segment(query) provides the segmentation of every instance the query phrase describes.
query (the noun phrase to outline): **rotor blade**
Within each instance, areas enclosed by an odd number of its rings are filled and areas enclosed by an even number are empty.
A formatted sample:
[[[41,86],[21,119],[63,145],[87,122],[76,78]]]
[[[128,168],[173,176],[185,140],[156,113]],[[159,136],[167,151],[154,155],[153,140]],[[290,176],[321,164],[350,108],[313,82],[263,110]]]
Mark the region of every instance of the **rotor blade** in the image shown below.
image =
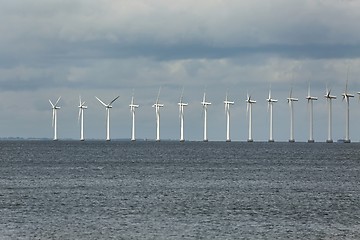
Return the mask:
[[[110,105],[117,100],[120,96],[118,96],[112,100],[109,104]]]
[[[53,109],[55,107],[51,100],[49,98],[49,101]]]
[[[271,104],[269,100],[267,107],[267,112],[269,112],[270,106],[270,105]]]
[[[346,83],[345,92],[347,95],[348,85],[348,79],[349,71],[349,67],[348,65],[347,72],[347,76]]]
[[[55,120],[55,113],[56,109],[54,108],[53,107],[52,114],[52,125],[54,128]]]
[[[79,95],[79,106],[82,106],[81,95]]]
[[[309,108],[310,103],[310,99],[308,99],[307,106],[307,110],[309,113],[310,106]]]
[[[81,113],[82,109],[80,108],[79,107],[78,120],[78,124],[80,121]]]
[[[326,95],[330,95],[329,94],[328,84],[326,82]]]
[[[203,99],[203,103],[205,103],[206,99],[206,92],[204,92]]]
[[[310,96],[310,82],[308,85],[308,96]]]
[[[54,103],[54,107],[55,105],[56,107],[59,102],[61,98],[61,95],[57,100],[55,104]]]
[[[97,97],[95,95],[95,97],[103,106],[107,107],[109,105],[106,104],[101,100]]]
[[[183,86],[180,98],[180,102],[182,103],[184,90],[184,86]]]
[[[160,86],[157,97],[156,102],[157,104],[159,102],[159,98],[161,91],[161,86]]]

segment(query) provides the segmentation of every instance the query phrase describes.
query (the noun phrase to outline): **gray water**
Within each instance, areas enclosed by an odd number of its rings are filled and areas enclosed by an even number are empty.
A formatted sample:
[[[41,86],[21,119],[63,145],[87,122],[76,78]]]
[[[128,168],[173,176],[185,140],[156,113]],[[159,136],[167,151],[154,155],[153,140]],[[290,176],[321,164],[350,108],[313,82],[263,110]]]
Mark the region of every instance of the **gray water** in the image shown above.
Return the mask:
[[[132,142],[22,141],[1,141],[0,146],[0,239],[280,239],[360,239],[360,144],[291,143],[187,142]]]

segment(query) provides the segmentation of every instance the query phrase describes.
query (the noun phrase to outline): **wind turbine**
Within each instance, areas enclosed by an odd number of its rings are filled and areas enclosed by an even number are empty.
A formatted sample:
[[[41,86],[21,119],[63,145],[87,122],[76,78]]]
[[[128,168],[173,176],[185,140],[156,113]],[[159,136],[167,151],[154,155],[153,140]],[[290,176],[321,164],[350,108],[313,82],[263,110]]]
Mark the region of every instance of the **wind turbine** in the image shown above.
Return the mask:
[[[294,118],[293,103],[294,101],[298,101],[298,99],[293,97],[292,96],[292,88],[291,88],[289,96],[287,99],[290,109],[290,137],[289,142],[295,142],[294,137]]]
[[[184,136],[184,107],[189,105],[187,104],[189,103],[184,103],[183,100],[183,90],[185,89],[183,89],[181,94],[179,104],[178,102],[179,110],[180,126],[180,142],[184,142],[185,141]]]
[[[308,143],[314,143],[313,134],[313,102],[314,100],[318,100],[318,98],[316,97],[311,96],[310,91],[310,85],[309,83],[308,90],[308,94],[306,98],[308,100],[309,114],[309,136]]]
[[[269,119],[270,125],[270,129],[269,138],[268,142],[274,142],[273,133],[273,103],[275,103],[279,100],[273,99],[272,100],[271,93],[271,87],[269,90],[269,95],[268,99],[266,99],[268,103]]]
[[[348,93],[348,78],[349,68],[347,72],[347,77],[345,89],[344,93],[342,95],[344,101],[344,98],[347,104],[346,113],[346,123],[345,136],[344,143],[349,143],[351,142],[349,136],[349,102],[351,101],[349,101],[351,97],[355,97],[353,96],[355,95]]]
[[[134,96],[132,96],[131,102],[129,106],[130,107],[130,111],[132,115],[132,126],[131,137],[131,141],[136,141],[135,134],[135,111],[137,107],[138,109],[139,105],[135,104],[134,101]]]
[[[326,86],[326,94],[323,96],[327,99],[328,107],[328,137],[326,141],[328,143],[333,143],[332,136],[332,100],[337,98],[336,97],[336,96],[331,95],[331,90],[329,90]]]
[[[105,107],[106,113],[106,141],[110,141],[110,110],[112,107],[112,105],[111,104],[115,102],[119,97],[118,95],[116,98],[115,98],[108,104],[105,103],[97,97],[95,96],[96,99]]]
[[[248,133],[248,140],[246,141],[250,142],[253,142],[252,135],[252,104],[256,103],[256,101],[251,99],[251,95],[247,94],[247,100],[246,98],[247,108],[247,112],[249,120],[249,123],[248,128],[249,126]]]
[[[204,136],[203,140],[204,142],[208,142],[207,131],[207,109],[208,105],[212,105],[211,104],[210,102],[206,102],[206,94],[204,91],[203,100],[201,103],[203,107],[204,115]]]
[[[58,105],[59,102],[61,98],[61,96],[60,96],[55,103],[54,105],[50,99],[49,100],[49,101],[52,107],[52,126],[54,129],[54,136],[53,140],[56,141],[58,140],[57,135],[57,110],[61,109],[60,108]]]
[[[156,118],[156,141],[160,141],[160,108],[163,107],[164,107],[164,105],[159,103],[159,98],[161,90],[161,88],[160,86],[157,98],[155,104],[154,104],[151,106],[155,108]]]
[[[230,101],[228,101],[228,95],[226,92],[226,98],[224,102],[225,107],[226,119],[226,142],[231,142],[230,135],[230,105],[234,105],[234,102]]]
[[[82,103],[81,96],[79,96],[79,111],[78,120],[80,123],[80,141],[84,141],[85,140],[84,137],[84,109],[87,109],[87,106],[85,106],[85,101],[83,102]]]

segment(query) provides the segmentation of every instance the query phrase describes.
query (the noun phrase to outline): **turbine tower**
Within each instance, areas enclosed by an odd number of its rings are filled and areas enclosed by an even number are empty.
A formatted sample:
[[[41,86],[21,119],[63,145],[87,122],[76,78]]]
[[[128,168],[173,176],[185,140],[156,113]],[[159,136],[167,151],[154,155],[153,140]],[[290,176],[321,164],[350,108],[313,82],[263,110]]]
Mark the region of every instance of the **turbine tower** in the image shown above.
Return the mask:
[[[187,104],[189,103],[184,103],[183,100],[183,90],[185,89],[183,89],[181,94],[179,104],[178,102],[179,110],[180,126],[180,142],[184,142],[185,141],[184,136],[184,107],[189,105]]]
[[[332,136],[332,100],[337,98],[336,97],[336,96],[331,95],[331,90],[328,90],[327,86],[326,88],[326,93],[324,97],[327,99],[328,109],[328,137],[326,141],[328,143],[333,143]]]
[[[97,97],[95,96],[96,99],[105,107],[106,113],[106,141],[110,141],[110,110],[112,107],[112,105],[111,104],[115,102],[119,97],[120,96],[118,96],[112,100],[109,104],[106,104],[101,100]]]
[[[234,105],[234,102],[230,101],[228,101],[228,95],[226,92],[226,98],[224,102],[225,107],[226,119],[226,142],[231,142],[230,135],[230,105]]]
[[[137,107],[138,109],[139,105],[135,104],[134,101],[134,96],[132,96],[131,102],[129,106],[130,107],[130,111],[132,115],[132,126],[131,137],[131,141],[136,141],[135,134],[135,111]]]
[[[342,94],[343,98],[343,100],[345,100],[347,105],[346,110],[346,121],[345,136],[344,143],[349,143],[351,142],[349,136],[349,102],[351,101],[349,101],[351,97],[355,97],[353,96],[355,95],[348,93],[348,70],[347,75],[347,79],[344,93]]]
[[[201,103],[203,107],[204,115],[204,136],[203,140],[204,142],[208,142],[207,131],[207,109],[208,105],[212,105],[211,104],[210,102],[206,102],[206,94],[204,91],[203,100]]]
[[[49,101],[52,107],[52,126],[54,129],[54,136],[53,140],[56,141],[58,140],[57,133],[57,110],[61,109],[60,108],[58,105],[59,102],[61,98],[61,96],[60,96],[55,103],[54,105],[50,99],[49,100]]]
[[[311,96],[310,91],[310,85],[309,83],[308,90],[308,94],[306,98],[308,100],[309,118],[309,136],[308,143],[314,143],[313,134],[313,102],[314,100],[318,100],[318,98],[316,97]]]
[[[161,90],[161,88],[160,86],[157,98],[155,104],[154,104],[151,106],[155,108],[156,118],[156,141],[160,141],[160,108],[163,107],[164,107],[164,105],[159,103],[159,98]]]
[[[290,137],[289,142],[295,142],[294,135],[294,118],[293,103],[294,101],[298,101],[298,99],[293,97],[292,96],[292,88],[291,88],[289,96],[287,99],[290,109]]]
[[[273,99],[272,100],[271,93],[271,87],[269,90],[269,95],[268,99],[266,99],[268,103],[269,118],[269,122],[270,126],[269,125],[270,130],[269,134],[269,138],[268,142],[274,142],[273,133],[273,103],[275,103],[279,100]]]
[[[82,103],[81,96],[79,96],[79,106],[78,106],[79,108],[78,121],[80,124],[80,141],[84,141],[85,140],[84,137],[84,110],[87,109],[87,106],[85,106],[85,101],[83,102]]]
[[[248,132],[248,140],[246,141],[250,142],[253,142],[252,133],[252,104],[256,103],[256,101],[251,99],[251,95],[247,94],[247,100],[246,98],[247,108],[247,114],[249,119]]]

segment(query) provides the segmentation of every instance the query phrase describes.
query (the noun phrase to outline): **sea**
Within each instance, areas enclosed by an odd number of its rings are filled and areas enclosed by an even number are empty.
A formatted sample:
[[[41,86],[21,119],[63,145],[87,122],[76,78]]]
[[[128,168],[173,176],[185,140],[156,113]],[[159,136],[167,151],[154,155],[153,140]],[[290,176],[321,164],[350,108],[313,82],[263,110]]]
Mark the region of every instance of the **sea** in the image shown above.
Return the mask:
[[[0,141],[0,239],[360,239],[360,143],[318,143],[214,142],[140,141],[136,142],[118,141]]]

